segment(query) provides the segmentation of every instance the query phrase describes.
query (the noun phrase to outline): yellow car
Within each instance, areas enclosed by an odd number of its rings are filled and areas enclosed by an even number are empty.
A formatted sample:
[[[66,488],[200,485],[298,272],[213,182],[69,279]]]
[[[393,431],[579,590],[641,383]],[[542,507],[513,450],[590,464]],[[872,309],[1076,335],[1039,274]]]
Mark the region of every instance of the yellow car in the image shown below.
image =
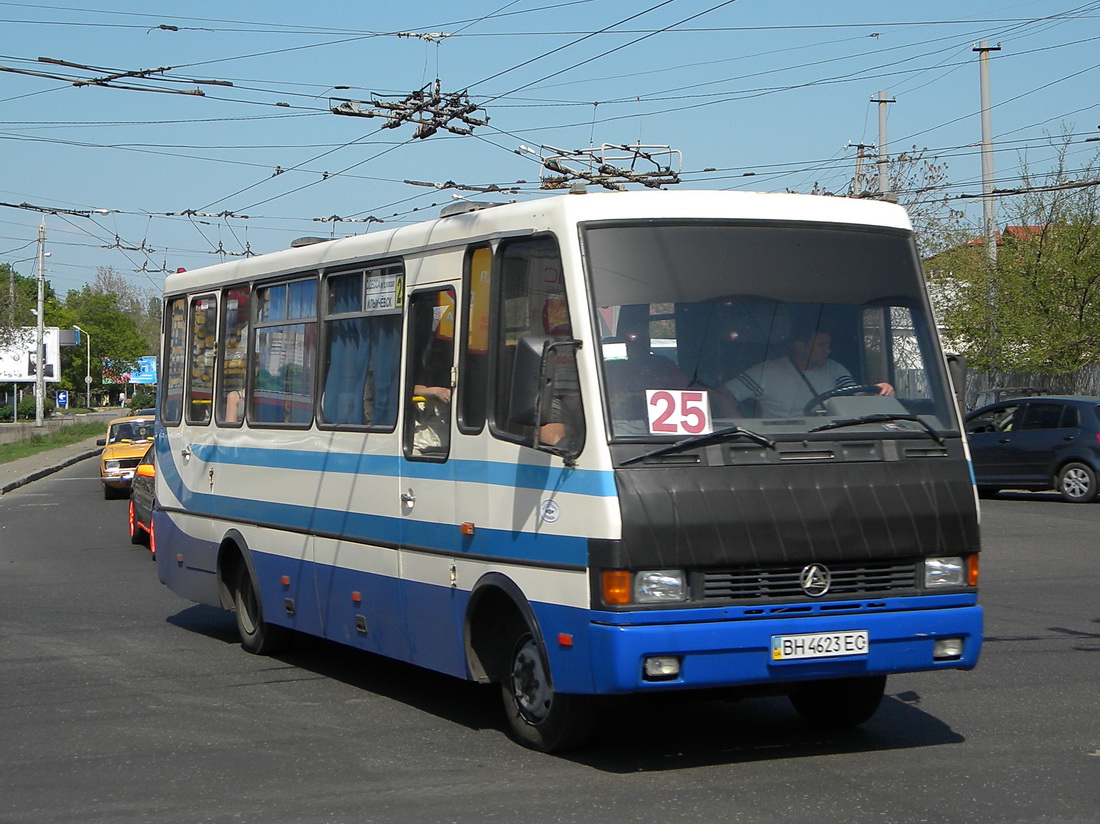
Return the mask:
[[[118,418],[109,423],[106,438],[99,438],[96,444],[104,447],[100,461],[100,471],[105,499],[124,497],[128,495],[136,467],[152,444],[154,437],[154,415]]]

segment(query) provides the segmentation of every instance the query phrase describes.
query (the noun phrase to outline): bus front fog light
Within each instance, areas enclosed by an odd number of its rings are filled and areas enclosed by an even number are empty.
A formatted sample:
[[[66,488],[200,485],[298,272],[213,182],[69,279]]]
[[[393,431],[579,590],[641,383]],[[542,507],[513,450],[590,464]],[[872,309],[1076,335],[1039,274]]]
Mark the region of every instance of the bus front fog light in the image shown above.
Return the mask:
[[[953,660],[961,658],[963,654],[963,638],[941,638],[934,641],[933,656],[934,660]]]
[[[640,604],[647,604],[683,601],[686,599],[686,588],[683,571],[678,570],[649,570],[636,573],[634,581],[634,602]]]
[[[680,673],[680,659],[672,656],[655,656],[644,659],[644,675],[647,680],[668,680],[677,678]]]
[[[924,583],[926,588],[955,587],[961,587],[966,585],[966,566],[962,557],[942,557],[938,558],[926,558],[924,564]]]

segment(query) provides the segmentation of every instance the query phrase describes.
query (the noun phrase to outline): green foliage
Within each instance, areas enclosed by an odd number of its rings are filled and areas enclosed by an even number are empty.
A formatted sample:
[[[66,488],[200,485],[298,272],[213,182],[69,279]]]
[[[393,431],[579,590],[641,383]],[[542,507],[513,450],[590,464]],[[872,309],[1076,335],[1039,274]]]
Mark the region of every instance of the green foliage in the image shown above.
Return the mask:
[[[10,344],[16,331],[25,327],[34,327],[37,322],[32,310],[37,308],[37,278],[19,275],[7,264],[0,264],[0,347]],[[46,325],[57,325],[52,322],[52,315],[59,305],[51,284],[47,280],[44,284],[44,317]]]
[[[25,420],[36,418],[37,414],[36,407],[36,402],[33,395],[27,395],[20,400],[17,406],[19,418]],[[49,397],[43,398],[43,414],[47,417],[51,416],[56,408],[56,404]]]
[[[1025,172],[1025,186],[1006,206],[1009,230],[1004,233],[993,269],[988,265],[984,243],[973,243],[955,248],[931,260],[928,270],[949,338],[962,348],[972,369],[1065,374],[1100,361],[1100,195],[1095,186],[1066,188],[1071,179],[1066,173],[1064,144],[1059,165],[1051,174],[1036,178]],[[1071,180],[1096,178],[1100,165],[1096,157],[1083,169],[1075,170]]]
[[[135,391],[130,400],[130,407],[135,410],[145,408],[153,408],[156,404],[156,395],[143,389],[142,389]]]
[[[85,385],[85,375],[91,374],[93,391],[102,385],[104,360],[111,361],[114,369],[121,374],[136,368],[137,359],[157,350],[155,336],[151,343],[149,329],[159,328],[159,302],[136,290],[111,269],[99,269],[95,283],[86,285],[80,291],[70,291],[65,298],[64,309],[68,326],[78,325],[91,335],[91,367],[89,371],[86,345],[67,348],[62,357],[62,386],[83,393]],[[156,306],[156,319],[150,319],[149,312]]]

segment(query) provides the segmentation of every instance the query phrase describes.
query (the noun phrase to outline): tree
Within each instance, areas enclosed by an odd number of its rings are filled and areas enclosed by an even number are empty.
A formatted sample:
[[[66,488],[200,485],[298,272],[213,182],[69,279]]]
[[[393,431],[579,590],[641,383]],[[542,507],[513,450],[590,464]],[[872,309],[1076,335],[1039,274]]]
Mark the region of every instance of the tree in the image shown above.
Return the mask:
[[[117,296],[96,291],[92,285],[85,285],[81,290],[68,292],[63,309],[69,326],[78,325],[91,335],[91,369],[88,368],[86,347],[69,347],[70,355],[64,358],[62,368],[63,382],[73,387],[83,386],[86,373],[90,372],[94,384],[102,381],[104,361],[109,361],[122,372],[134,370],[138,358],[149,354],[149,344],[130,315],[119,310]]]
[[[1020,189],[1003,200],[1009,227],[999,239],[996,267],[988,266],[984,241],[971,241],[936,257],[928,269],[943,298],[941,313],[949,335],[963,346],[969,365],[979,370],[1065,374],[1100,361],[1100,186],[1095,185],[1100,172],[1100,152],[1092,157],[1081,169],[1068,170],[1069,139],[1063,139],[1053,171],[1035,176],[1025,164]]]
[[[37,278],[23,276],[12,270],[9,264],[0,264],[0,333],[0,347],[13,343],[16,332],[22,328],[35,326],[37,322],[32,310],[36,310],[37,300]],[[56,296],[51,285],[47,280],[44,291],[46,313],[44,317],[48,326],[51,307],[56,305]]]
[[[906,210],[913,225],[918,247],[923,259],[959,244],[968,234],[964,212],[953,207],[948,188],[947,163],[926,157],[927,149],[919,149],[915,146],[910,150],[888,159],[889,191]],[[877,169],[873,160],[864,164],[858,189],[859,197],[880,198]],[[811,194],[832,194],[815,182]],[[855,180],[846,191],[846,196],[856,196]]]

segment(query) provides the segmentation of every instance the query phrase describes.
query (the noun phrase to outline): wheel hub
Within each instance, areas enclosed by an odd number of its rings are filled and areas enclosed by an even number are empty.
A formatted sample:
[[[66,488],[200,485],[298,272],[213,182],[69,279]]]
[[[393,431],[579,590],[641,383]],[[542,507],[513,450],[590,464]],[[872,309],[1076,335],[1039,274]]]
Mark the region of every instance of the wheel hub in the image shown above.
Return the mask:
[[[537,646],[532,638],[527,637],[517,650],[514,657],[511,677],[513,694],[515,698],[517,707],[524,718],[530,723],[539,723],[548,715],[553,694],[548,684]]]

